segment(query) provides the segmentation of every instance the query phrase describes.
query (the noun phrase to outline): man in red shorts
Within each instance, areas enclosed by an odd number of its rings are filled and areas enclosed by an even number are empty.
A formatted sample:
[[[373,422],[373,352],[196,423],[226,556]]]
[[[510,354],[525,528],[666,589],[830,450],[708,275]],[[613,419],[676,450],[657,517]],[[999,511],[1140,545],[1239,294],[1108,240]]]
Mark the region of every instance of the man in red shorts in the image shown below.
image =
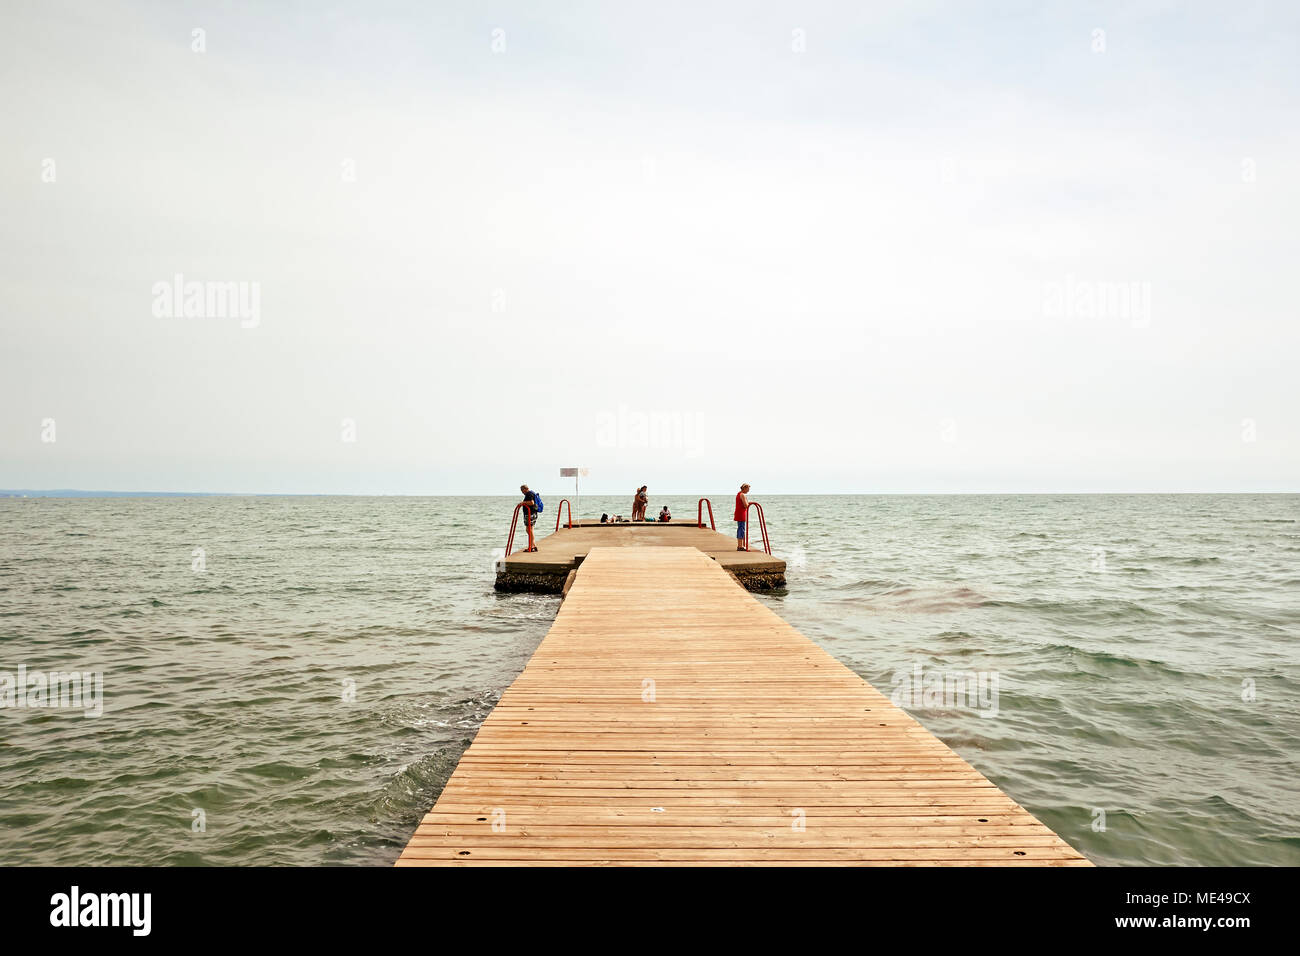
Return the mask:
[[[737,551],[743,551],[749,550],[746,543],[747,535],[747,520],[748,504],[747,495],[750,485],[746,483],[741,485],[740,490],[737,494],[734,515],[734,519],[737,523]]]

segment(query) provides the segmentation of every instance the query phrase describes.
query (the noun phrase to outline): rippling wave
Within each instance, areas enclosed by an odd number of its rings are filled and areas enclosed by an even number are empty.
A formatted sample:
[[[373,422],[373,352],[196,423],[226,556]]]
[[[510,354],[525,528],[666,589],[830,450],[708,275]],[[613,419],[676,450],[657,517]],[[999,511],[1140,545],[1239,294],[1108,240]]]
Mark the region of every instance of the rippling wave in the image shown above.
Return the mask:
[[[53,709],[0,709],[0,855],[8,864],[390,864],[435,799],[478,727],[548,629],[559,599],[493,592],[493,551],[503,545],[511,505],[506,498],[296,498],[31,499],[0,501],[0,672],[82,670],[104,674],[103,716]],[[763,499],[775,549],[790,561],[788,590],[760,599],[888,694],[911,672],[997,675],[997,716],[948,701],[910,711],[1012,796],[1100,864],[1300,864],[1300,811],[1293,793],[1300,733],[1300,596],[1295,555],[1300,496],[1113,496],[775,497]],[[590,513],[626,511],[624,500],[594,498],[583,502]],[[692,513],[695,497],[666,500],[678,515]]]

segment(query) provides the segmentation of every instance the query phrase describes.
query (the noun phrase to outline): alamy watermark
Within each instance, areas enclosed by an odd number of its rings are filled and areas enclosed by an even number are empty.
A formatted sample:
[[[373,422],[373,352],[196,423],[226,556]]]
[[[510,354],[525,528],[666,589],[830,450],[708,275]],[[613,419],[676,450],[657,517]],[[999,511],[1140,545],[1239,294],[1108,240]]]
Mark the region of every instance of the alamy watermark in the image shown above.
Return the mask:
[[[256,328],[260,323],[261,288],[259,282],[237,281],[186,281],[184,275],[177,272],[171,281],[158,281],[152,285],[152,314],[157,318],[189,318],[238,319],[242,328]]]
[[[99,927],[114,927],[129,928],[136,937],[148,936],[151,931],[151,893],[129,892],[109,893],[82,892],[78,885],[72,885],[68,893],[56,893],[50,897],[51,910],[49,918],[50,926],[58,928]]]
[[[1043,315],[1048,318],[1113,319],[1128,321],[1136,329],[1150,326],[1152,315],[1152,283],[1145,281],[1097,281],[1080,279],[1068,273],[1061,282],[1045,282],[1043,292]]]
[[[948,672],[937,670],[925,670],[919,661],[910,669],[901,669],[895,672],[892,679],[893,690],[890,700],[897,706],[910,710],[967,708],[978,712],[980,717],[989,718],[996,717],[999,711],[998,702],[999,675],[997,671],[964,671]]]
[[[641,448],[682,450],[688,458],[700,456],[704,451],[703,416],[698,412],[656,410],[646,411],[619,404],[618,409],[602,411],[596,415],[595,439],[598,447],[617,449]]]
[[[19,664],[16,673],[0,670],[0,709],[81,709],[86,718],[103,716],[103,674],[98,671],[29,671],[25,664]]]

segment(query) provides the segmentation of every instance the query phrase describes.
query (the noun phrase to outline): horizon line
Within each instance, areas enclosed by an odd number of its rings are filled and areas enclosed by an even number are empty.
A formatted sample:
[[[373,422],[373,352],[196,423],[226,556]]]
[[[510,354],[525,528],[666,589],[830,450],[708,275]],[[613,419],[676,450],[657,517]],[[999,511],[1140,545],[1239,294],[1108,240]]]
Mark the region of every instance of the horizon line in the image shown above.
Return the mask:
[[[516,493],[482,493],[336,492],[242,492],[220,491],[129,491],[64,488],[44,489],[0,489],[0,499],[42,497],[57,498],[90,497],[332,497],[471,498],[516,498]],[[1097,496],[1150,495],[1297,495],[1300,490],[1158,490],[1092,491],[1082,490],[996,491],[902,491],[893,490],[816,492],[773,491],[765,494],[784,497],[902,496],[1016,496],[1093,495]],[[603,497],[621,495],[625,492],[605,492],[595,491],[584,494],[589,497]],[[696,491],[664,492],[662,497],[679,497],[683,495],[697,495]]]

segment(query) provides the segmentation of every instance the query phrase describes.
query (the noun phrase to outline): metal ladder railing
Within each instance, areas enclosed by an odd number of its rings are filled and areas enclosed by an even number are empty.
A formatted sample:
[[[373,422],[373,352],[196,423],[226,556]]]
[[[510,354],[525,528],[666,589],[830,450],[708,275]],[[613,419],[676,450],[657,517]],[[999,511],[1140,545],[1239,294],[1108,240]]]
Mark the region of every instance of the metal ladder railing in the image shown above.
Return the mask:
[[[763,549],[768,555],[772,554],[762,506],[757,502],[749,502],[746,511],[746,530],[744,542],[745,549],[749,550],[749,509],[758,508],[759,525],[763,544]]]
[[[505,556],[508,557],[512,552],[513,543],[520,511],[529,504],[521,501],[515,507],[512,518],[511,526],[505,550]]]
[[[710,528],[716,531],[716,527],[711,502],[708,498],[700,498],[697,507],[697,528],[703,528],[703,512],[705,505],[707,505],[709,514]]]
[[[570,529],[574,528],[572,514],[572,506],[568,499],[563,499],[557,507],[556,512],[556,529],[557,533],[560,527],[561,515],[560,509],[566,506],[568,507],[568,521],[566,528]]]

